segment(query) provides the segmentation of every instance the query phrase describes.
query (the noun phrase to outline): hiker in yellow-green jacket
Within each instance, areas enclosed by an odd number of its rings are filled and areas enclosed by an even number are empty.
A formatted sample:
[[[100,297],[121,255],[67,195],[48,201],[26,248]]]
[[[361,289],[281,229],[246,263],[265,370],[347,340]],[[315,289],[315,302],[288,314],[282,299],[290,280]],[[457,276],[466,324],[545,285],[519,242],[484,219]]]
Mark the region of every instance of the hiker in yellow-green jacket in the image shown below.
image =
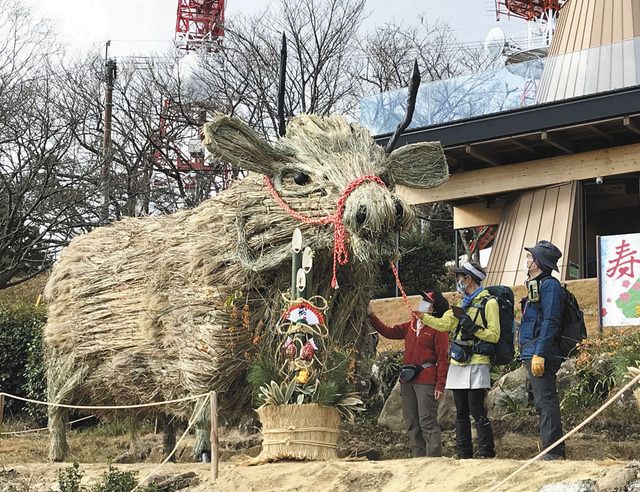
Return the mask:
[[[487,416],[484,402],[486,393],[490,386],[491,356],[500,337],[499,305],[494,298],[485,299],[490,296],[482,284],[487,274],[478,262],[467,262],[455,270],[458,291],[464,296],[458,307],[448,311],[440,318],[436,318],[426,313],[417,313],[425,324],[438,331],[454,332],[450,349],[450,362],[445,388],[452,390],[456,407],[456,446],[458,458],[463,459],[474,457],[471,433],[470,414],[475,419],[477,432],[478,458],[495,458],[495,447],[491,423]]]

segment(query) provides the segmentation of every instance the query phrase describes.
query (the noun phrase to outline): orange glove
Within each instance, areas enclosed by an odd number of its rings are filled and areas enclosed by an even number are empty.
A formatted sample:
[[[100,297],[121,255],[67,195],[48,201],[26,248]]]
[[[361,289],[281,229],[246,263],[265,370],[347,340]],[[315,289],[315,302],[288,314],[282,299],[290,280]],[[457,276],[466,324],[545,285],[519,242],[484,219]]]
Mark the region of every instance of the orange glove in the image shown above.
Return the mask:
[[[545,370],[544,366],[545,362],[544,358],[537,355],[533,355],[531,362],[531,370],[532,374],[536,377],[542,377]]]

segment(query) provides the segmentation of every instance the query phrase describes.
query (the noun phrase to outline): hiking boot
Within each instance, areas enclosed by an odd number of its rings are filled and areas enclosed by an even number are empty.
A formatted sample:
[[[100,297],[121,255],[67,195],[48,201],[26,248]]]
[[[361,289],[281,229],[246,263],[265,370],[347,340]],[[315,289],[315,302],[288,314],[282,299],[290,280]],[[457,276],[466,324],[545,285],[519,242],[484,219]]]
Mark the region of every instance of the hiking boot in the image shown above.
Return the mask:
[[[557,454],[550,453],[546,453],[539,458],[539,460],[543,461],[547,461],[564,460],[565,458],[564,456]]]
[[[495,450],[494,437],[490,421],[487,417],[483,417],[476,422],[478,449],[477,458],[495,458]]]
[[[471,423],[469,419],[458,419],[455,421],[456,441],[456,450],[458,459],[469,459],[473,457],[473,450],[471,428]]]

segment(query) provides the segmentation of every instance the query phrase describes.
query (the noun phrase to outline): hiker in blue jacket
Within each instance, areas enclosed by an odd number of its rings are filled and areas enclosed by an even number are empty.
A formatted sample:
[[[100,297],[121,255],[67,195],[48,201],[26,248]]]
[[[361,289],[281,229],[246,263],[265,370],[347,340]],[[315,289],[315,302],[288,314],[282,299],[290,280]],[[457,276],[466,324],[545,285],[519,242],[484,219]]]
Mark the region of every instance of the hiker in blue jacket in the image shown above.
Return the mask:
[[[557,263],[562,254],[560,250],[549,241],[542,240],[532,247],[524,248],[527,252],[525,270],[528,277],[526,283],[529,294],[522,301],[522,320],[519,331],[520,356],[526,368],[533,393],[535,406],[540,417],[540,438],[544,450],[563,436],[560,408],[556,382],[556,375],[563,360],[557,337],[561,322],[565,300],[565,294],[559,281],[550,275],[553,270],[558,271]],[[565,459],[565,444],[561,443],[540,458],[547,460]]]

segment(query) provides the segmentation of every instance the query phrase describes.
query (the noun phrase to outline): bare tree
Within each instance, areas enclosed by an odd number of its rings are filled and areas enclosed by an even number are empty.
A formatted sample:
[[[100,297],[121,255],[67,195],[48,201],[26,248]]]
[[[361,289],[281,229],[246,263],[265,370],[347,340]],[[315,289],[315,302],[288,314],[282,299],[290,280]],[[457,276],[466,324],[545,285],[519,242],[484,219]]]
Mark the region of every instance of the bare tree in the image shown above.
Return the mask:
[[[0,289],[15,285],[34,276],[49,266],[54,256],[73,234],[86,226],[86,208],[93,190],[86,187],[91,170],[78,165],[70,151],[72,139],[68,124],[59,115],[56,109],[60,91],[53,74],[51,63],[61,51],[47,24],[35,21],[21,4],[4,0],[0,5]]]

